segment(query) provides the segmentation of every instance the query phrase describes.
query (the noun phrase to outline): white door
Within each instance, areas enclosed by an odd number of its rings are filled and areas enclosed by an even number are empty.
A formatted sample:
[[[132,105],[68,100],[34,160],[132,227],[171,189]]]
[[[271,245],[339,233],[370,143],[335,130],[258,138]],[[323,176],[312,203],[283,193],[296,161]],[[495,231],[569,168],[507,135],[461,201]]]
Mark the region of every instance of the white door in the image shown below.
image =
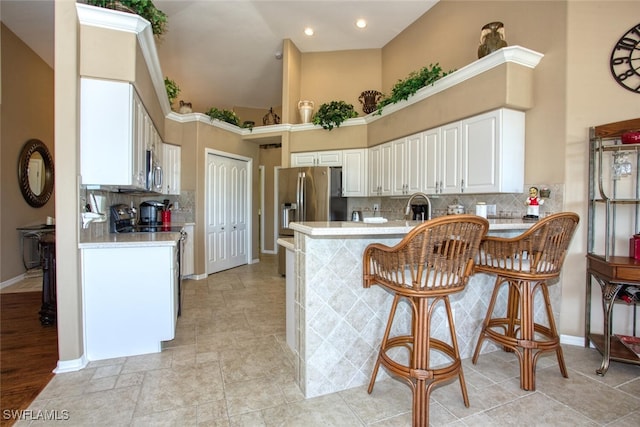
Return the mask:
[[[247,233],[248,209],[247,203],[248,193],[248,162],[208,153],[207,160],[207,205],[206,209],[207,223],[206,234],[207,254],[207,275],[248,263]]]

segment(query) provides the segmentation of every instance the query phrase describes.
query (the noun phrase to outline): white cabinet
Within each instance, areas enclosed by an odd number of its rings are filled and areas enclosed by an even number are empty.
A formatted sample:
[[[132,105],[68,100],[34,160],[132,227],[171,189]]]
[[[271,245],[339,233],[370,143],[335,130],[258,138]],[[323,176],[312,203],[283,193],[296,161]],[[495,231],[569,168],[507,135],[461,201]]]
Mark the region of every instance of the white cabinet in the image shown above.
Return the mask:
[[[423,171],[421,158],[423,149],[423,134],[419,133],[392,142],[393,158],[393,174],[392,195],[409,195],[421,190]]]
[[[80,122],[81,160],[81,183],[85,185],[96,185],[145,190],[146,186],[144,139],[148,131],[145,125],[150,119],[131,83],[82,78],[81,83]]]
[[[177,258],[177,247],[174,241],[166,244],[146,245],[137,247],[116,245],[109,247],[97,247],[82,250],[82,285],[85,355],[89,361],[151,353],[161,351],[162,341],[172,340],[175,335],[178,303],[177,299],[178,287],[176,280]]]
[[[162,158],[161,162],[163,170],[163,178],[162,182],[163,194],[172,195],[180,195],[181,186],[180,182],[181,166],[181,147],[176,145],[162,143]]]
[[[506,109],[500,109],[423,132],[424,148],[421,157],[422,169],[424,173],[422,180],[422,191],[429,194],[492,193],[519,193],[523,191],[524,173],[524,135],[525,117],[523,112]]]
[[[420,155],[420,162],[423,173],[421,180],[421,191],[428,194],[441,194],[446,193],[453,194],[460,193],[461,173],[461,158],[460,154],[461,146],[460,135],[461,125],[459,121],[444,126],[428,130],[422,133],[423,141],[423,149]]]
[[[184,242],[182,260],[182,272],[181,272],[184,277],[193,275],[195,271],[194,264],[195,263],[194,248],[195,226],[192,224],[186,224],[183,228],[184,232],[186,233],[186,237]]]
[[[368,168],[369,172],[368,182],[369,192],[369,196],[390,196],[392,191],[393,147],[392,143],[385,143],[369,149],[369,164]]]
[[[501,109],[479,115],[462,121],[462,146],[461,150],[462,158],[462,191],[469,193],[519,193],[523,191],[524,181],[524,151],[525,129],[525,113],[508,109]]]
[[[305,152],[299,153],[291,153],[291,167],[308,166],[343,166],[342,150],[335,150],[333,151]]]
[[[343,151],[342,182],[342,187],[343,197],[354,197],[359,196],[363,197],[368,195],[367,178],[367,174],[368,154],[366,149],[352,149]]]

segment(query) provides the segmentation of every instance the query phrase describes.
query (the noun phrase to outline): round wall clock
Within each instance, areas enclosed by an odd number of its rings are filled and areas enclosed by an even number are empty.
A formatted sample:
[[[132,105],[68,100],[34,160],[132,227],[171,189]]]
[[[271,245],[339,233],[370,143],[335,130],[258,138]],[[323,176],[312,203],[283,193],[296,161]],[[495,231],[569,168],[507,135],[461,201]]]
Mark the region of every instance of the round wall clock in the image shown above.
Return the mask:
[[[640,94],[640,24],[637,24],[625,33],[616,44],[611,54],[610,63],[610,69],[615,80],[624,88],[636,93]]]

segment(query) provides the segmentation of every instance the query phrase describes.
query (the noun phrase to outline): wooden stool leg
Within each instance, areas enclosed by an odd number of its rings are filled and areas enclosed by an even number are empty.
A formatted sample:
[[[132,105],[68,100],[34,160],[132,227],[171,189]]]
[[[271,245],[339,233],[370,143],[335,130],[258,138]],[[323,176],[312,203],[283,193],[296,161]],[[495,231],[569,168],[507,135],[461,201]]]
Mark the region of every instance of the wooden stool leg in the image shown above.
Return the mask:
[[[501,280],[499,276],[495,280],[494,288],[484,321],[481,329],[472,360],[473,365],[474,363],[475,365],[479,356],[483,341],[486,336],[486,331],[492,316],[501,284]]]
[[[444,301],[446,308],[449,323],[453,349],[454,349],[455,359],[460,360],[459,348],[458,346],[457,337],[450,304],[449,297],[445,295]],[[462,367],[461,365],[458,374],[461,390],[463,396],[463,400],[466,407],[469,407],[469,402],[467,390]]]
[[[429,369],[429,353],[430,347],[429,343],[430,331],[430,317],[429,302],[428,298],[415,298],[414,301],[416,311],[413,328],[414,328],[414,344],[411,363],[411,377],[415,380],[415,384],[413,392],[413,427],[428,427],[429,423],[429,381],[433,379],[432,373]]]
[[[562,348],[559,342],[559,338],[556,327],[555,321],[552,310],[548,289],[546,282],[540,285],[543,295],[547,313],[549,325],[549,328],[551,332],[551,339],[558,339],[558,343],[556,349],[556,353],[560,370],[563,377],[568,378],[568,372],[564,360]]]
[[[397,293],[394,297],[387,324],[380,347],[379,353],[375,364],[368,388],[369,395],[373,390],[379,367],[381,361],[382,355],[386,349],[389,336],[393,321],[400,298],[400,297]]]
[[[506,318],[508,319],[507,324],[507,328],[505,332],[505,336],[515,338],[516,336],[516,327],[518,319],[520,300],[518,286],[517,282],[509,280],[508,283],[508,296]],[[511,347],[503,346],[503,350],[506,352],[511,352],[515,351]]]
[[[520,333],[520,340],[518,345],[522,348],[522,355],[520,363],[521,367],[521,380],[520,378],[521,387],[525,390],[535,390],[535,374],[534,351],[535,347],[534,338],[534,320],[532,287],[530,281],[520,281],[520,287],[521,291],[520,300],[521,324]]]

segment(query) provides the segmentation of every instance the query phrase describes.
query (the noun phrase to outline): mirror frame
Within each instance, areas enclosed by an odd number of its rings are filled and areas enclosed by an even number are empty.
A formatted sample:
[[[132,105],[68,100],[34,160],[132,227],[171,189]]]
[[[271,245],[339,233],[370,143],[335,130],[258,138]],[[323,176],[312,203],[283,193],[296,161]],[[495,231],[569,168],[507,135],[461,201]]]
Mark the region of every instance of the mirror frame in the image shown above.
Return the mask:
[[[18,180],[21,192],[27,203],[33,207],[41,207],[48,202],[53,192],[54,184],[54,164],[53,159],[46,145],[41,141],[37,139],[30,139],[24,145],[20,154],[18,165]],[[42,156],[44,164],[44,186],[42,192],[36,196],[29,184],[29,178],[28,173],[30,157],[37,152]]]

